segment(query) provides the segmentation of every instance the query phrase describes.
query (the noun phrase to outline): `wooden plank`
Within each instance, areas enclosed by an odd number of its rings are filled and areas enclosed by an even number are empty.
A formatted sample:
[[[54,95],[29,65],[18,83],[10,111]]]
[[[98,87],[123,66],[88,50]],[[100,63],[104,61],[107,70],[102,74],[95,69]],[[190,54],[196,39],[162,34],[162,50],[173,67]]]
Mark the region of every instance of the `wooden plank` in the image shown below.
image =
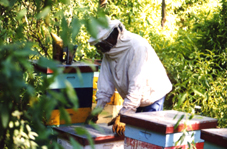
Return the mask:
[[[92,64],[88,64],[80,62],[75,62],[73,63],[71,64],[73,65],[58,65],[59,68],[64,68],[63,73],[77,73],[78,71],[82,73],[83,72],[94,72],[98,71],[98,65]],[[46,73],[49,74],[53,73],[54,72],[50,69],[48,67]]]
[[[89,143],[86,136],[80,135],[79,135],[75,132],[75,128],[77,127],[81,127],[86,129],[92,137],[94,141],[95,144],[97,144],[111,142],[117,141],[124,140],[124,136],[120,136],[120,137],[115,135],[112,131],[112,126],[107,126],[107,124],[96,124],[104,131],[102,132],[101,132],[88,125],[77,125],[61,127],[52,128],[56,131],[59,132],[59,137],[64,139],[67,140],[68,140],[70,136],[74,138],[76,140],[83,146],[85,146],[89,144]]]
[[[93,72],[88,72],[86,73],[82,73],[79,75],[78,73],[74,73],[60,74],[57,76],[55,78],[54,82],[51,84],[50,84],[49,88],[52,89],[57,89],[66,88],[65,80],[66,82],[66,80],[71,83],[72,87],[75,88],[89,88],[87,87],[93,88]],[[52,74],[48,74],[47,77],[48,78],[52,77],[53,76]]]
[[[125,141],[124,149],[187,149],[190,147],[187,145],[183,145],[168,147],[164,147],[156,145],[141,141],[126,137],[125,138],[124,143]],[[196,148],[197,149],[203,149],[204,143],[202,142],[197,143],[195,144]]]
[[[219,146],[215,144],[207,142],[204,142],[204,148],[202,149],[226,149],[226,147]]]
[[[194,115],[193,119],[189,120],[185,117],[190,117],[190,114],[182,112],[171,110],[165,110],[167,111],[149,112],[144,112],[140,113],[130,114],[121,115],[121,122],[123,122],[129,125],[135,126],[139,128],[147,129],[148,130],[165,134],[177,132],[181,132],[185,127],[188,131],[205,129],[208,128],[215,128],[217,125],[217,119],[212,118],[198,115]],[[184,117],[177,128],[175,130],[174,127],[175,125],[179,119],[183,114],[185,116]],[[187,125],[185,125],[186,120],[187,121]]]
[[[58,65],[59,68],[64,68],[63,72],[66,73],[75,73],[79,70],[81,72],[97,72],[99,67],[100,66],[95,63],[96,64],[89,64],[81,62],[74,62],[70,65],[62,64]],[[37,61],[33,61],[30,63],[32,63],[36,71],[37,71],[49,74],[53,73],[53,70],[49,69],[51,68],[44,67],[40,67],[37,63]]]
[[[95,149],[124,149],[124,140],[122,140],[118,141],[110,142],[98,144],[94,144]],[[57,141],[64,149],[75,149],[70,143],[70,142],[65,140],[61,138],[58,138]],[[82,146],[80,144],[80,148],[83,149],[91,149],[91,146],[90,145]]]
[[[206,142],[204,143],[208,142],[213,144],[219,146],[226,148],[227,148],[227,128],[220,128],[218,129],[202,129],[201,132],[201,139],[202,139]]]
[[[89,107],[87,108],[80,108],[76,110],[78,111],[76,111],[72,109],[66,109],[66,110],[69,114],[71,120],[71,124],[80,123],[84,123],[86,119],[90,113],[91,112],[91,108]],[[46,121],[46,125],[62,125],[67,123],[62,119],[61,119],[60,115],[60,111],[58,110],[53,110],[51,114],[50,120],[47,123]]]

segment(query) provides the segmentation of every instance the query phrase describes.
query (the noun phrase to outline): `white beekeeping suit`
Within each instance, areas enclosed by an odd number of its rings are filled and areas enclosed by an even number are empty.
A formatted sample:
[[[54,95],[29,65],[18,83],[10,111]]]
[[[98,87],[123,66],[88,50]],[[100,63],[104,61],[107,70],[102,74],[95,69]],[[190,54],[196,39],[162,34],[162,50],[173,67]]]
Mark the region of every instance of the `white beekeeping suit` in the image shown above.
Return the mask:
[[[107,38],[113,30],[114,28],[118,28],[119,33],[116,44],[112,47],[110,51],[104,53],[99,76],[98,83],[98,90],[96,95],[97,99],[97,107],[104,107],[110,100],[116,88],[119,93],[124,100],[122,109],[120,110],[120,114],[131,113],[135,113],[138,107],[145,107],[150,105],[157,101],[163,97],[172,90],[172,85],[168,77],[165,69],[161,62],[156,53],[147,40],[136,34],[130,32],[126,30],[119,20],[110,20],[108,29],[99,28],[98,40],[93,39],[95,38],[90,38],[89,41],[93,45]]]
[[[98,83],[98,90],[96,95],[98,104],[103,106],[110,101],[110,99],[116,88],[124,100],[123,107],[119,113],[130,112],[135,112],[136,108],[140,107],[147,106],[158,100],[167,94],[172,89],[172,85],[160,60],[154,50],[146,40],[140,36],[136,34],[127,31],[123,26],[118,38],[117,43],[109,52],[104,53]],[[121,23],[117,20],[112,21],[115,25],[112,26],[112,29],[108,29],[111,31]]]

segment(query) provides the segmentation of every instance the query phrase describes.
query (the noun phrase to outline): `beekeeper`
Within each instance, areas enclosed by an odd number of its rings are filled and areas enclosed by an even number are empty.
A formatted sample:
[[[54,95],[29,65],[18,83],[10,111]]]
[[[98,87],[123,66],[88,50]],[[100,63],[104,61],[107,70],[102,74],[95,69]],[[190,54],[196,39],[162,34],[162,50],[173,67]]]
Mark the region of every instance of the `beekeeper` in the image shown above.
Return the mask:
[[[116,88],[119,93],[124,100],[123,105],[117,117],[107,124],[109,125],[113,125],[113,132],[115,132],[119,135],[123,135],[125,128],[125,124],[120,122],[120,115],[124,114],[140,112],[159,111],[163,110],[163,106],[166,94],[170,92],[172,88],[172,85],[161,62],[156,53],[147,40],[136,34],[130,32],[126,30],[123,24],[118,20],[108,20],[109,27],[107,28],[99,27],[99,31],[96,39],[91,37],[88,42],[93,45],[99,50],[103,52],[103,57],[100,70],[98,82],[98,90],[96,96],[97,103],[96,108],[100,107],[103,109],[105,105],[109,102]],[[97,117],[90,117],[93,121],[97,121]]]

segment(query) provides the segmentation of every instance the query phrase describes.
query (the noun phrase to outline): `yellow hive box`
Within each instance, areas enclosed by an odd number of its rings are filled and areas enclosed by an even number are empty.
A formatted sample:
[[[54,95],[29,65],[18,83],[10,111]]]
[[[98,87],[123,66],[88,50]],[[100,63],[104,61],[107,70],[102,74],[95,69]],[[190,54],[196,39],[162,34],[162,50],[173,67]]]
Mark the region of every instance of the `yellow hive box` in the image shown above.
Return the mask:
[[[72,109],[67,109],[65,110],[69,113],[71,121],[71,124],[77,123],[81,123],[85,122],[86,118],[87,118],[91,111],[91,108],[87,107],[89,108],[80,108],[76,110],[78,111],[76,111]],[[57,109],[52,111],[50,119],[47,123],[47,125],[62,125],[67,123],[65,121],[61,119],[60,115],[60,111]]]
[[[118,92],[119,91],[115,91],[113,97],[114,95],[113,101],[113,105],[122,105],[124,100],[122,98]],[[112,99],[111,98],[111,100],[112,100]]]
[[[97,89],[97,87],[98,77],[93,77],[93,89]]]

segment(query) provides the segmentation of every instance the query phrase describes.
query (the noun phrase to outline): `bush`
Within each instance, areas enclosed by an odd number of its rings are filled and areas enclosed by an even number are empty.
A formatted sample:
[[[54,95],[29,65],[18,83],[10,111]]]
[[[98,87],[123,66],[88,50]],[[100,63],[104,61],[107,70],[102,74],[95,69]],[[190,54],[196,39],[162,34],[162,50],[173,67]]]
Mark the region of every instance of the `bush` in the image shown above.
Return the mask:
[[[170,44],[166,42],[165,47],[161,50],[159,54],[162,58],[171,80],[174,85],[173,91],[168,95],[166,108],[171,108],[182,111],[189,112],[195,112],[202,115],[217,118],[219,123],[219,127],[227,127],[227,115],[226,104],[227,106],[226,97],[227,93],[226,80],[227,73],[226,64],[226,37],[224,36],[226,33],[225,15],[221,15],[226,13],[226,2],[222,1],[222,6],[220,9],[219,14],[215,14],[207,21],[207,16],[203,16],[194,26],[190,26],[191,29],[186,30],[180,30],[176,39],[175,42]],[[201,110],[195,108],[201,106]],[[189,21],[194,20],[191,17]]]
[[[67,0],[60,3],[49,1],[42,1],[38,0],[28,1],[21,0],[17,1],[6,1],[0,1],[0,78],[0,148],[60,148],[55,139],[53,139],[54,135],[52,131],[45,126],[45,119],[49,119],[52,111],[59,104],[60,113],[68,124],[70,121],[70,116],[64,108],[67,103],[65,96],[68,96],[74,110],[77,110],[78,106],[76,94],[69,82],[65,91],[58,93],[46,92],[49,86],[57,75],[63,72],[57,68],[58,62],[52,60],[52,42],[50,34],[52,32],[56,32],[63,39],[64,45],[71,47],[71,45],[76,44],[75,40],[82,25],[86,26],[90,34],[94,36],[94,28],[99,24],[105,25],[106,23],[105,18],[102,13],[97,10],[96,12],[101,13],[94,16],[100,16],[99,20],[89,14],[89,8],[81,21],[79,17],[68,15],[71,9],[73,4],[69,5]],[[53,77],[47,78],[46,74],[35,69],[34,65],[45,70],[47,67],[54,71]],[[72,144],[77,144],[76,142],[71,139]],[[92,142],[90,136],[88,136],[90,143]],[[90,20],[97,23],[93,25]],[[87,134],[86,130],[82,132]],[[89,4],[88,0],[85,4]],[[78,9],[79,6],[73,10]]]
[[[111,1],[100,11],[98,1],[79,0],[75,2],[67,0],[61,1],[40,0],[26,1],[25,0],[13,1],[4,0],[0,2],[0,82],[0,148],[40,148],[45,146],[55,148],[60,147],[54,142],[49,145],[49,141],[53,134],[47,130],[43,122],[44,117],[48,118],[55,105],[60,102],[63,106],[65,101],[62,93],[46,96],[45,92],[49,85],[57,74],[62,73],[55,69],[57,63],[51,60],[52,56],[52,40],[50,34],[52,31],[62,38],[65,46],[79,45],[76,55],[76,60],[83,60],[84,58],[95,59],[101,59],[102,55],[87,43],[88,37],[96,35],[95,28],[100,24],[106,24],[104,14],[113,19],[119,19],[129,31],[136,33],[146,38],[155,49],[164,65],[174,87],[171,93],[167,95],[165,109],[172,109],[200,114],[217,118],[219,123],[219,127],[227,127],[227,121],[226,98],[227,94],[226,45],[226,1],[222,0],[219,6],[219,1],[207,0],[199,0],[167,1],[167,21],[164,28],[161,27],[161,2],[148,0],[140,1],[133,0]],[[46,78],[44,74],[35,72],[34,67],[28,60],[37,60],[40,67],[49,67],[55,71],[53,78]],[[66,111],[62,107],[61,113],[65,115],[65,119],[69,121]],[[197,106],[201,106],[201,109],[196,109]],[[67,94],[75,94],[73,91]],[[78,103],[74,103],[76,108]]]

